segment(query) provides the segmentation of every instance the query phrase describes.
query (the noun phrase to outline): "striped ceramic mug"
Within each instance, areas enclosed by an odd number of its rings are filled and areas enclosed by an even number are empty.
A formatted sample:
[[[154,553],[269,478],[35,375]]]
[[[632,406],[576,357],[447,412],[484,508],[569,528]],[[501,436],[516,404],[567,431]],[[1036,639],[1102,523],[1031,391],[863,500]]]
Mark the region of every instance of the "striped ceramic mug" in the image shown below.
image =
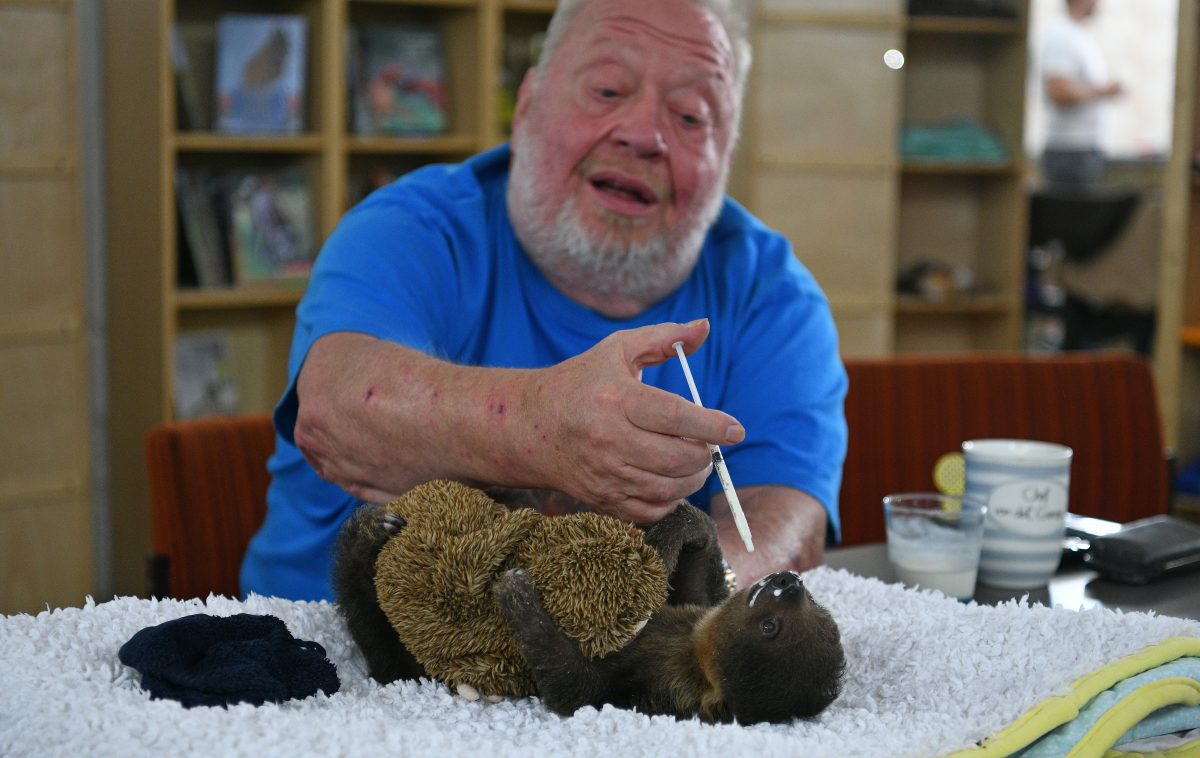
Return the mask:
[[[1067,508],[1072,449],[1063,445],[1039,441],[1004,439],[967,440],[962,446],[966,463],[964,496],[987,504],[978,581],[992,586],[1021,589],[1045,586],[1056,571],[1060,561]]]

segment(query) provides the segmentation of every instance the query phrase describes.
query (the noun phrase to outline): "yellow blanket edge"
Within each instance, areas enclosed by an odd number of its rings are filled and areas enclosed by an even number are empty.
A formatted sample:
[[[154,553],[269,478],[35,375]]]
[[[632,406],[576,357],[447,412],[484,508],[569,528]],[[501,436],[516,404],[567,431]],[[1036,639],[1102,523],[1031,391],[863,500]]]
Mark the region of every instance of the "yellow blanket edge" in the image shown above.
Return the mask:
[[[1176,704],[1192,706],[1200,705],[1200,683],[1191,678],[1169,678],[1153,682],[1132,692],[1116,703],[1084,735],[1068,755],[1068,758],[1098,754],[1097,746],[1108,750],[1124,734],[1149,714],[1160,708]]]
[[[1200,656],[1200,637],[1173,637],[1105,665],[1072,683],[1069,694],[1049,697],[1031,708],[994,736],[984,740],[981,744],[951,754],[946,758],[981,758],[993,756],[1006,756],[1029,745],[1052,730],[1076,717],[1080,709],[1097,695],[1125,679],[1179,658],[1187,656]],[[1090,738],[1100,724],[1084,736]],[[1113,737],[1118,739],[1124,730]]]

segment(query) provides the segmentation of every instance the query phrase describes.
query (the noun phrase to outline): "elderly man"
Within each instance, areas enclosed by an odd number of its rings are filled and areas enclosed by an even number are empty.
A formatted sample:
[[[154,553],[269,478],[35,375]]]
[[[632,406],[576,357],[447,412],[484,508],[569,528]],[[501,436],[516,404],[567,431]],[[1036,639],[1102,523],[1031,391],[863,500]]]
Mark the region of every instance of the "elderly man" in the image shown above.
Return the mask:
[[[431,478],[545,490],[635,523],[654,523],[684,497],[713,513],[728,558],[744,583],[770,570],[815,566],[838,529],[836,502],[846,442],[842,405],[847,385],[827,300],[783,240],[723,195],[733,153],[750,55],[744,22],[724,0],[566,0],[552,19],[543,55],[520,87],[511,143],[457,165],[425,167],[378,191],[347,214],[324,248],[298,313],[287,391],[274,415],[278,433],[266,521],[250,545],[242,573],[242,591],[301,598],[328,598],[330,547],[341,524],[361,501],[382,503]],[[746,554],[739,541],[705,443],[722,445],[758,548]],[[672,344],[682,340],[707,409],[692,404]]]

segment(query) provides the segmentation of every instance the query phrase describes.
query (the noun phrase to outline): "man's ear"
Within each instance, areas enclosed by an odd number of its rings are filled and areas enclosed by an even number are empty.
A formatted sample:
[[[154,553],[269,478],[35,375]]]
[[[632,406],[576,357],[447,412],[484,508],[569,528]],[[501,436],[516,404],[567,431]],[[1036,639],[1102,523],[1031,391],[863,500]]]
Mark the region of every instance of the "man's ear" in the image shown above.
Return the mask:
[[[517,93],[517,101],[512,120],[512,135],[511,142],[514,149],[517,147],[519,131],[519,126],[523,120],[530,106],[535,90],[534,82],[536,74],[536,67],[531,67],[526,72]]]

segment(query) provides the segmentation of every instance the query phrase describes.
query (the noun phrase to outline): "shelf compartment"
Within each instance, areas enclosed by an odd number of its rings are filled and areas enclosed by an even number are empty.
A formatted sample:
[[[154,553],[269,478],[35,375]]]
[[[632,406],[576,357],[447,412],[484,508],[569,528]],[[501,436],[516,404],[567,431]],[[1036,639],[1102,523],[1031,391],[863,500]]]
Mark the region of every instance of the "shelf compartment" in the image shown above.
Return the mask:
[[[976,287],[982,291],[1007,292],[1018,288],[1019,272],[1023,270],[1023,255],[1013,255],[1012,251],[1025,249],[1027,199],[1020,189],[1018,176],[1000,175],[995,176],[914,174],[904,176],[901,181],[898,247],[899,270],[923,260],[970,266],[974,272]]]
[[[1018,164],[1023,153],[1023,135],[1026,53],[1023,45],[1013,44],[1010,37],[954,34],[910,34],[907,40],[902,124],[933,125],[961,122],[975,123],[985,128],[999,139],[1013,164]]]
[[[354,103],[348,90],[343,89],[344,103],[351,132],[346,135],[347,139],[360,140],[365,144],[381,139],[390,142],[465,139],[463,135],[478,134],[488,103],[482,101],[478,58],[485,41],[486,26],[481,19],[480,2],[457,0],[453,2],[390,2],[355,0],[348,4],[348,27],[361,30],[373,26],[427,26],[436,28],[440,32],[448,110],[446,132],[425,138],[358,135],[353,130]],[[474,152],[478,143],[472,143],[468,148],[454,152]]]
[[[184,44],[192,71],[189,77],[196,85],[196,95],[203,105],[198,106],[207,123],[192,124],[191,129],[180,129],[180,134],[203,135],[214,129],[218,119],[215,104],[217,97],[215,68],[219,67],[217,29],[220,18],[227,14],[297,15],[303,17],[307,23],[303,88],[304,98],[301,135],[284,135],[261,133],[261,139],[270,141],[322,132],[326,127],[320,97],[330,84],[325,78],[329,68],[328,49],[323,43],[327,27],[321,3],[310,0],[285,0],[281,2],[258,0],[243,2],[236,0],[176,0],[168,5],[167,14],[177,29]],[[259,138],[259,133],[229,133],[232,138]],[[174,124],[180,125],[178,117],[182,111],[182,103],[176,102]],[[169,50],[170,41],[164,38],[163,42]]]
[[[747,95],[745,111],[749,128],[756,133],[753,157],[773,160],[772,155],[837,164],[846,163],[879,165],[895,161],[898,118],[904,74],[882,65],[884,51],[902,46],[900,28],[858,26],[838,28],[807,24],[761,26],[756,32],[756,61]],[[844,62],[832,67],[829,61]]]
[[[290,308],[267,306],[249,316],[244,310],[199,309],[180,312],[176,334],[214,330],[225,334],[231,351],[228,357],[231,376],[237,387],[239,396],[238,413],[268,412],[273,409],[287,385],[287,365],[295,319]],[[166,394],[171,397],[168,372]]]

